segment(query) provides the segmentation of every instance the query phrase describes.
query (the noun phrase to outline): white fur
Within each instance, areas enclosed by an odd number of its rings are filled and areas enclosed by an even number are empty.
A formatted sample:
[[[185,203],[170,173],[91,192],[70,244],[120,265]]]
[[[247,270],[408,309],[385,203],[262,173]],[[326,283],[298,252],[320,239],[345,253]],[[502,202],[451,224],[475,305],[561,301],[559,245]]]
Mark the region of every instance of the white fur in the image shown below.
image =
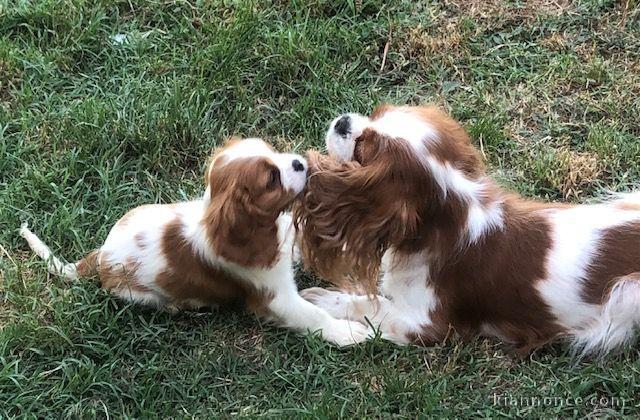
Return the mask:
[[[124,300],[166,307],[171,307],[170,295],[155,282],[159,274],[170,268],[162,250],[162,236],[168,223],[178,220],[183,224],[182,234],[194,253],[198,254],[214,267],[227,271],[256,289],[274,296],[267,306],[270,318],[282,325],[297,331],[319,332],[325,339],[342,346],[361,342],[369,336],[369,329],[362,323],[332,318],[327,312],[301,298],[297,292],[293,268],[295,234],[290,214],[283,213],[277,219],[278,230],[277,237],[272,239],[279,243],[279,257],[271,268],[243,267],[216,255],[205,234],[204,217],[208,200],[206,194],[204,199],[168,205],[150,205],[136,208],[125,223],[116,223],[99,251],[99,264],[112,267],[125,266],[130,261],[136,261],[135,281],[149,291],[131,290],[127,287],[117,288],[112,292]],[[227,158],[223,162],[248,156],[268,156],[280,168],[283,186],[297,193],[304,187],[306,175],[306,162],[301,156],[275,153],[259,139],[249,139],[235,144],[224,151]],[[47,260],[50,272],[70,278],[77,278],[76,264],[65,264],[53,256],[47,246],[24,225],[20,231],[34,251],[42,258]],[[293,159],[298,159],[305,167],[305,171],[294,171],[292,165]],[[144,247],[136,245],[136,236],[144,238]],[[201,302],[189,301],[193,307],[203,306]]]
[[[281,176],[281,181],[284,187],[297,195],[302,191],[306,183],[306,174],[308,167],[306,160],[299,155],[289,154],[274,154],[271,158],[274,163],[278,166]],[[293,167],[293,160],[298,160],[304,167],[304,171],[295,171]]]
[[[241,141],[237,142],[231,147],[226,148],[221,156],[225,156],[230,161],[239,158],[270,156],[276,153],[262,140],[258,138],[248,138]]]
[[[336,117],[330,124],[330,128],[327,132],[325,141],[327,149],[330,155],[343,162],[345,161],[352,160],[356,143],[356,139],[361,136],[363,131],[369,124],[369,119],[358,114],[351,113]],[[350,118],[350,128],[344,137],[335,131],[335,124],[345,115]]]
[[[486,208],[475,199],[469,206],[467,218],[467,238],[468,244],[476,243],[480,238],[489,232],[495,230],[502,230],[504,226],[503,213],[503,203],[499,200],[491,202]]]
[[[598,308],[597,314],[589,325],[584,328],[576,329],[572,334],[575,353],[579,356],[583,356],[587,354],[596,354],[602,356],[613,350],[633,342],[636,338],[636,334],[640,325],[640,277],[636,276],[620,280],[613,287],[606,302]]]
[[[438,141],[438,133],[432,125],[420,118],[415,114],[400,108],[386,112],[382,117],[370,122],[369,127],[381,134],[395,138],[400,138],[408,142],[418,154],[422,154],[425,148],[425,143]]]
[[[586,270],[597,250],[598,233],[595,224],[601,224],[610,218],[602,218],[602,214],[596,215],[590,207],[577,207],[576,209],[548,212],[553,231],[553,244],[547,260],[547,271],[550,276],[537,284],[537,289],[545,301],[550,305],[550,309],[557,319],[562,320],[563,326],[570,328],[580,327],[584,320],[597,315],[597,307],[593,305],[582,305],[580,281],[586,276]],[[599,220],[593,219],[599,215]]]
[[[427,155],[421,159],[431,173],[436,182],[440,188],[445,199],[450,191],[454,193],[467,201],[476,200],[483,188],[482,184],[473,180],[466,178],[462,172],[454,168],[447,162],[443,163],[436,159],[431,155]]]
[[[636,308],[632,318],[624,320],[616,318],[615,311],[619,310],[631,314],[626,308],[613,306],[608,303],[604,306],[585,303],[581,296],[583,279],[588,275],[586,271],[593,259],[598,254],[599,242],[602,230],[633,221],[640,221],[640,212],[618,210],[611,203],[546,211],[553,228],[553,244],[547,260],[548,278],[537,283],[537,289],[560,324],[567,329],[576,341],[576,345],[586,353],[597,349],[606,352],[613,348],[612,342],[622,343],[628,339],[620,340],[611,336],[611,341],[607,338],[608,334],[604,329],[613,322],[628,326],[640,321],[640,306]],[[634,289],[629,285],[624,288],[632,294],[637,294],[640,288]],[[609,303],[617,299],[612,292]],[[626,333],[632,334],[633,329],[629,328]],[[640,295],[629,299],[640,299]]]
[[[68,279],[73,279],[77,278],[76,263],[64,263],[52,254],[48,246],[29,230],[27,223],[25,221],[21,226],[19,233],[28,243],[34,253],[47,262],[47,268],[52,274],[59,275]]]
[[[613,200],[614,204],[624,204],[636,206],[640,206],[640,190],[635,192],[619,193],[613,193]]]
[[[178,310],[167,303],[165,299],[160,294],[144,292],[125,287],[123,288],[113,289],[112,293],[119,298],[123,300],[147,306],[153,306],[159,308],[165,308],[171,311]]]

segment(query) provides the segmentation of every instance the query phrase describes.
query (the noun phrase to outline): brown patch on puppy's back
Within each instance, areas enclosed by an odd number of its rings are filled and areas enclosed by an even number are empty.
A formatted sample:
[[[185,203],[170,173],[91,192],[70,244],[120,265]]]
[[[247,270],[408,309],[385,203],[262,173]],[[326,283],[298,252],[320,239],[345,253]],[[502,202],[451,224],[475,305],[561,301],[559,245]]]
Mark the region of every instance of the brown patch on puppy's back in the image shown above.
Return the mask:
[[[180,306],[182,301],[198,300],[209,305],[225,305],[240,301],[246,302],[249,309],[256,313],[264,311],[270,299],[263,293],[257,291],[232,274],[220,268],[214,267],[200,257],[186,240],[182,232],[183,224],[178,218],[167,225],[162,238],[162,249],[168,264],[168,268],[157,276],[156,282],[171,298],[176,305]]]

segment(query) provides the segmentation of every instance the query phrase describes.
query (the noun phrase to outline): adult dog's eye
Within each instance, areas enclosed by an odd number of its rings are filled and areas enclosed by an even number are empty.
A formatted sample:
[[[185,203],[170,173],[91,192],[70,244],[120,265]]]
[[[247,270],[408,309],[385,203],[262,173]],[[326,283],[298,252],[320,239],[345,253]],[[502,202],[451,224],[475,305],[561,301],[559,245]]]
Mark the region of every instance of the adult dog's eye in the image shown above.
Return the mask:
[[[280,185],[280,173],[279,169],[275,168],[274,168],[270,170],[269,178],[267,184],[267,188],[270,189],[274,189]]]

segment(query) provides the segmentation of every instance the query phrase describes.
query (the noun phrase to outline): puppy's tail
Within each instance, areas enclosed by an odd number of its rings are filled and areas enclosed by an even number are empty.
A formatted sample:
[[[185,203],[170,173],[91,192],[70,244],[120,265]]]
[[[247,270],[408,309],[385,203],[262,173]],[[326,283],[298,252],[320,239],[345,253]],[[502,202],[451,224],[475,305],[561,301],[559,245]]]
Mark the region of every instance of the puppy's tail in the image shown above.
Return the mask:
[[[28,228],[28,224],[26,222],[22,224],[19,232],[22,237],[26,239],[31,249],[41,258],[46,261],[48,271],[53,274],[61,276],[69,280],[74,280],[80,277],[87,277],[97,274],[98,259],[99,251],[94,251],[90,253],[85,257],[76,263],[64,263],[53,255],[49,247],[37,236]]]

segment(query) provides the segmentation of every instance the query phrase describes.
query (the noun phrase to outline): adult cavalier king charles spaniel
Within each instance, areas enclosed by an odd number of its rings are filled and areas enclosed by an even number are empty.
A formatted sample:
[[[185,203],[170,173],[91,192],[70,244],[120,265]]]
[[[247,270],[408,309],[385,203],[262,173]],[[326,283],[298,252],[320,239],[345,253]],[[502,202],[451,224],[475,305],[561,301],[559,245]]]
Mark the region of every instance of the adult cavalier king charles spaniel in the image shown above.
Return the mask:
[[[304,290],[301,295],[338,318],[364,322],[367,318],[385,338],[399,344],[412,343],[430,346],[454,332],[464,338],[486,334],[514,344],[523,353],[556,339],[569,339],[578,355],[606,353],[632,341],[640,320],[640,194],[632,194],[604,203],[592,205],[566,205],[535,202],[505,191],[488,177],[479,154],[460,124],[433,107],[401,107],[382,105],[368,117],[352,113],[337,117],[331,124],[325,140],[330,157],[311,152],[308,185],[294,216],[302,231],[302,253],[306,262],[322,276],[339,284],[349,279],[364,287],[365,295],[315,288]]]
[[[47,261],[49,271],[70,279],[98,275],[103,287],[124,300],[170,309],[191,309],[229,304],[236,301],[244,302],[251,312],[298,332],[319,331],[325,339],[339,345],[348,345],[365,340],[370,330],[363,324],[331,317],[327,312],[299,297],[294,279],[293,262],[293,244],[295,235],[290,214],[284,213],[305,186],[307,172],[306,161],[299,155],[277,153],[260,139],[233,140],[214,154],[205,174],[206,191],[200,200],[171,204],[141,206],[130,211],[115,224],[103,245],[76,263],[65,264],[55,257],[44,243],[23,224],[21,233],[35,253]]]

